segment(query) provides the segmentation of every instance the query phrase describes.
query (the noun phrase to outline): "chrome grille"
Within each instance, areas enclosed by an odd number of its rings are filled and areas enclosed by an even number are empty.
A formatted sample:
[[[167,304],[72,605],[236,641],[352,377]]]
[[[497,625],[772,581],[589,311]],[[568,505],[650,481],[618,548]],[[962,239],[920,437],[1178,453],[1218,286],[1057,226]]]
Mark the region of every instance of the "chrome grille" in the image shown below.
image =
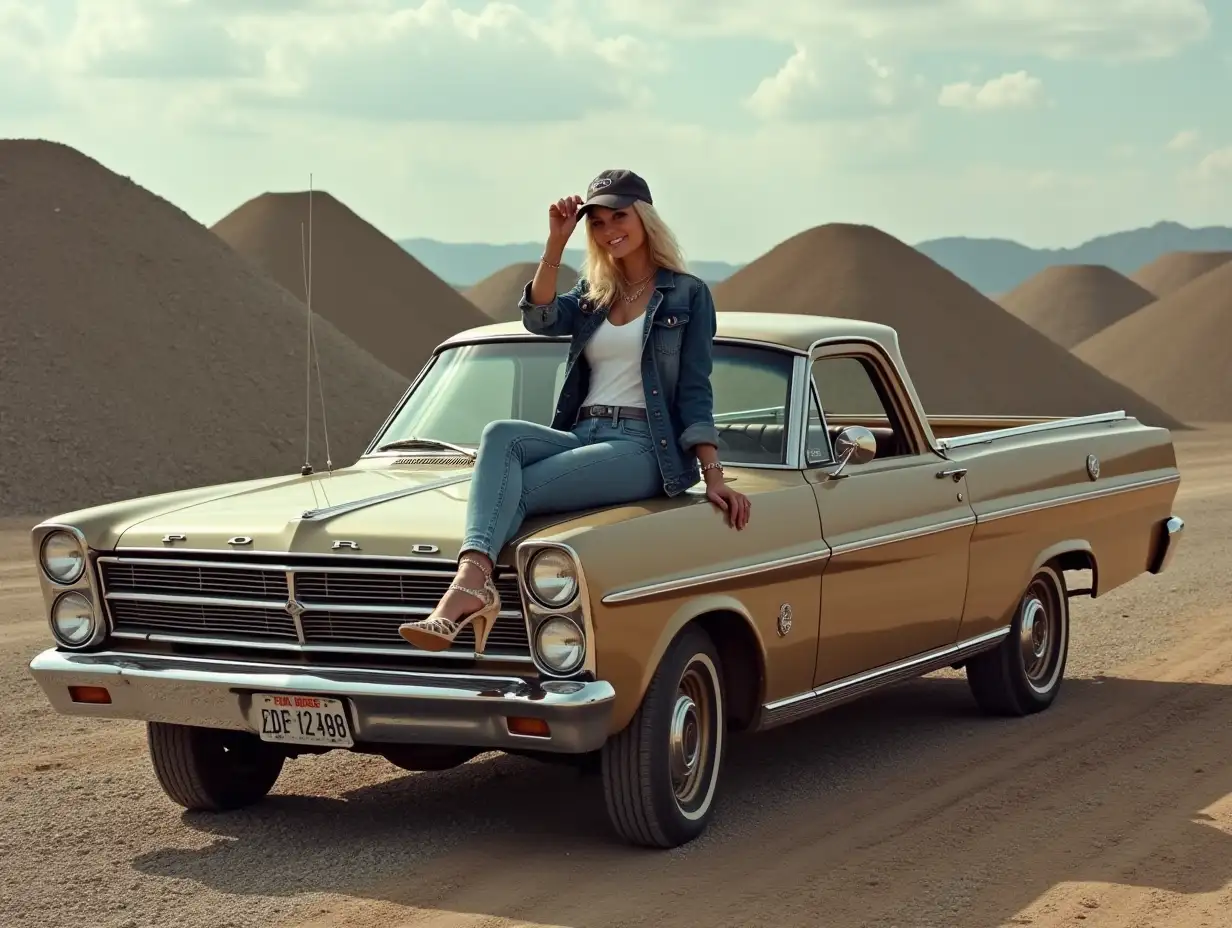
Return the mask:
[[[180,558],[106,556],[99,558],[102,586],[116,636],[294,650],[308,653],[329,651],[473,658],[474,633],[467,627],[447,652],[421,652],[405,642],[396,631],[402,622],[427,614],[444,593],[453,576],[453,567],[343,567],[300,560],[265,562],[249,555],[244,560],[187,556]],[[516,576],[497,578],[504,609],[488,640],[485,657],[529,660],[529,648]],[[292,599],[302,608],[297,619],[287,607]]]

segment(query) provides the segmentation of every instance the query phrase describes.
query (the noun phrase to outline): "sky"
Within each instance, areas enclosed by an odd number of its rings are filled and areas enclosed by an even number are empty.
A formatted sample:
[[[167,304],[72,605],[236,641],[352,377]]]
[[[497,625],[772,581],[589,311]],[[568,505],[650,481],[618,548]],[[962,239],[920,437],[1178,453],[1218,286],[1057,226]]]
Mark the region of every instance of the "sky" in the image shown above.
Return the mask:
[[[1193,226],[1232,223],[1232,0],[344,0],[0,0],[0,137],[45,138],[69,144],[173,203],[207,226],[265,190],[326,189],[390,236],[480,242],[543,241],[548,203],[577,192],[606,167],[629,167],[646,177],[659,208],[691,258],[747,262],[793,234],[826,222],[870,223],[908,242],[950,235],[1007,237],[1034,247],[1072,246],[1099,234],[1171,220]]]

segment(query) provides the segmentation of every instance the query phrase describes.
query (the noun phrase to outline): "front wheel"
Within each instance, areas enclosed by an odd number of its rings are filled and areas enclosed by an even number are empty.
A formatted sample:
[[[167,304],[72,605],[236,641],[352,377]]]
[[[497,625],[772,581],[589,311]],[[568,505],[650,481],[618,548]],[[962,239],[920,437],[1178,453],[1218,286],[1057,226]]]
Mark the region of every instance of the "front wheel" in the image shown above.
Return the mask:
[[[691,841],[705,830],[712,812],[725,746],[725,698],[720,657],[712,640],[700,627],[689,626],[678,636],[666,652],[648,688],[641,705],[629,725],[605,744],[600,757],[608,817],[620,837],[632,844],[668,849]]]
[[[1052,704],[1061,688],[1068,654],[1070,624],[1069,603],[1063,578],[1052,566],[1043,566],[1034,576],[1020,599],[1009,634],[997,648],[971,659],[967,665],[967,675],[970,688],[978,704],[987,712],[1000,715],[1021,716],[1041,711]]]
[[[147,726],[147,738],[150,757],[159,783],[168,797],[189,811],[223,811],[247,806],[262,799],[274,785],[283,767],[286,755],[275,746],[267,744],[249,732],[150,722]]]

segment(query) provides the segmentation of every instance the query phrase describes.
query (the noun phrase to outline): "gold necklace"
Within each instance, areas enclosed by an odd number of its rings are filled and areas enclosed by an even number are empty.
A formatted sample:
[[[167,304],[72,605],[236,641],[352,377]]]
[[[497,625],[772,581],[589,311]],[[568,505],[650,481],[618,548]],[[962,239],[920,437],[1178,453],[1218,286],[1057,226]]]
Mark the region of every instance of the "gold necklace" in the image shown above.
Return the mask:
[[[645,291],[647,283],[655,276],[653,271],[642,280],[634,282],[634,284],[640,284],[632,294],[628,295],[622,295],[622,299],[627,303],[633,303]]]

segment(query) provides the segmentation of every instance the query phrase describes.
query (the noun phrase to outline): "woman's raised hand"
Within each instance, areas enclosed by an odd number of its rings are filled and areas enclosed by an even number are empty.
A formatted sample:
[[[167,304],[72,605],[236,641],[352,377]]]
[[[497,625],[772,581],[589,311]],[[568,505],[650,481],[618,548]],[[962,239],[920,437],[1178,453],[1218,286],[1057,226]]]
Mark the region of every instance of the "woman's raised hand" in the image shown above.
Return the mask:
[[[549,228],[551,237],[562,242],[566,242],[572,234],[578,222],[578,210],[584,201],[580,196],[573,195],[561,199],[549,206]]]

